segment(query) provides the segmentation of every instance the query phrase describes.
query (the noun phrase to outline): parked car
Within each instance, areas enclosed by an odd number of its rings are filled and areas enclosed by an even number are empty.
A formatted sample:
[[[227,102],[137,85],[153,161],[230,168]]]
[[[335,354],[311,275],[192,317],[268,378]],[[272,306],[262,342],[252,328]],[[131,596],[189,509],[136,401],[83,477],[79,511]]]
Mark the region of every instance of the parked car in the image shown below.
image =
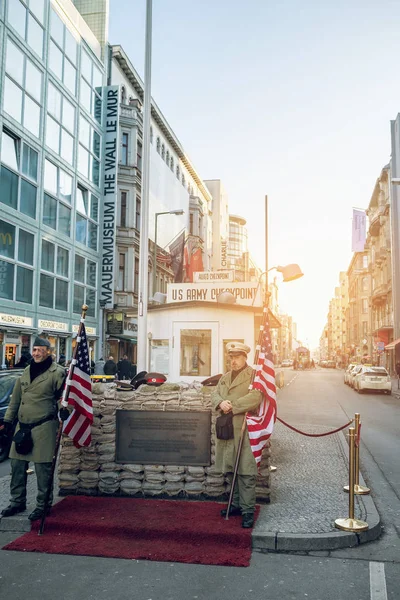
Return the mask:
[[[23,373],[23,369],[16,369],[14,370],[0,371],[0,427],[3,423],[4,417],[9,404],[12,392],[16,381]],[[0,462],[4,461],[8,457],[12,436],[6,437],[2,435],[0,437]]]
[[[349,373],[348,385],[351,387],[354,387],[354,379],[356,375],[360,372],[363,367],[363,365],[356,365]]]
[[[349,385],[349,375],[351,371],[358,363],[349,363],[344,373],[344,383],[347,385]]]
[[[281,367],[291,367],[293,365],[293,361],[289,359],[284,359],[281,363]]]
[[[326,368],[336,368],[336,362],[333,360],[328,360],[326,364]]]
[[[364,366],[361,369],[355,376],[353,386],[357,392],[362,393],[365,391],[382,391],[390,395],[392,392],[392,382],[388,372],[384,367]]]

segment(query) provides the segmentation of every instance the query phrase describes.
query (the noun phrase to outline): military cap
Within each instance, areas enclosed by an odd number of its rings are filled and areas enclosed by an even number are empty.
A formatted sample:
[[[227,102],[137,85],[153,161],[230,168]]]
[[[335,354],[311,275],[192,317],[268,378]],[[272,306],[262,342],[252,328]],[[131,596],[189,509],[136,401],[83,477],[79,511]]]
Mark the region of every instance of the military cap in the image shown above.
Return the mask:
[[[203,386],[210,386],[208,387],[216,386],[222,376],[222,374],[217,374],[206,379],[201,382]]]
[[[36,337],[36,338],[33,344],[33,347],[42,346],[49,348],[51,347],[51,345],[49,341],[47,339],[39,337]]]
[[[243,343],[236,341],[232,341],[234,342],[228,342],[226,345],[226,349],[229,355],[236,354],[244,354],[246,357],[250,350],[251,350],[249,346]]]
[[[141,372],[140,372],[132,378],[130,383],[133,387],[134,391],[135,390],[141,385],[146,383],[146,379],[147,371],[143,371]]]
[[[162,385],[167,379],[165,375],[160,373],[152,372],[151,373],[147,373],[146,378],[146,383],[147,385],[158,386]]]

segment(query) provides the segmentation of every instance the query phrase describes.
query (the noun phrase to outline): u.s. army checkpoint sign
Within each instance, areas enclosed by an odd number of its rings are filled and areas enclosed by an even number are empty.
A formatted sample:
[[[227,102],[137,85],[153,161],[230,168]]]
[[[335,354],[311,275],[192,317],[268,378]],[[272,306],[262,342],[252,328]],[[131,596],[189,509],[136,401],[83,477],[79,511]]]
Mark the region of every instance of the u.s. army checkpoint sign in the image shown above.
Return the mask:
[[[236,299],[236,304],[250,306],[262,306],[261,289],[257,282],[243,282],[228,283],[208,282],[206,283],[184,283],[168,284],[167,289],[167,303],[194,301],[217,302],[218,295],[225,291],[231,292]]]

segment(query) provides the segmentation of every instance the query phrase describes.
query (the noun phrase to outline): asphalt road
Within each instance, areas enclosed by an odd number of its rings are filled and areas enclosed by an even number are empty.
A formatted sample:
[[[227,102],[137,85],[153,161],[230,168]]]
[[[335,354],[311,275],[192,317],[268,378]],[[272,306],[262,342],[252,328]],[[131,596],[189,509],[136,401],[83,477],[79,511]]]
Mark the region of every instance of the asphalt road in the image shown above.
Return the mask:
[[[0,586],[2,599],[21,600],[28,596],[32,600],[49,600],[60,594],[67,600],[105,599],[164,600],[265,600],[348,600],[398,600],[400,596],[400,522],[398,441],[400,437],[399,398],[373,394],[359,395],[343,384],[343,372],[320,369],[315,371],[295,372],[290,369],[285,371],[287,386],[280,392],[278,401],[280,417],[294,425],[306,428],[308,424],[338,427],[360,411],[362,423],[361,468],[384,524],[384,532],[379,540],[352,549],[304,554],[265,554],[254,552],[250,568],[211,567],[173,563],[162,563],[0,551]],[[0,533],[0,547],[18,535],[11,533]]]

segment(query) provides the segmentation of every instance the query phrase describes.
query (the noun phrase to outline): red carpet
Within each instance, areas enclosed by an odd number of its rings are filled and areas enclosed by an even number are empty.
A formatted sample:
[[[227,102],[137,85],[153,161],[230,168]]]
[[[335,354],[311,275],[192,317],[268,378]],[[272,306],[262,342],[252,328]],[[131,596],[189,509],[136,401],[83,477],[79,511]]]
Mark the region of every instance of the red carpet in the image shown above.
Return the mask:
[[[251,558],[251,530],[241,528],[241,517],[231,517],[227,521],[220,516],[220,509],[226,506],[214,502],[96,497],[70,496],[56,504],[47,518],[43,535],[38,535],[39,522],[34,523],[32,531],[7,544],[3,549],[10,550],[118,558],[203,564],[207,565],[248,566]]]

